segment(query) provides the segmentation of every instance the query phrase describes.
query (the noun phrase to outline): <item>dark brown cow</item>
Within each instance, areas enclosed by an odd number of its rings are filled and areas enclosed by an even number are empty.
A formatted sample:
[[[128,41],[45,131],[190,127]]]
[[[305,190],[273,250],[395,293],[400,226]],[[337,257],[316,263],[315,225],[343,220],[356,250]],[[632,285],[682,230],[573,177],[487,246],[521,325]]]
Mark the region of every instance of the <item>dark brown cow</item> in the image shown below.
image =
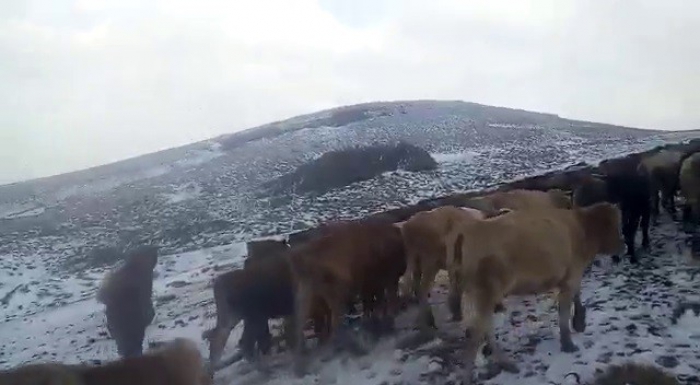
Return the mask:
[[[655,224],[659,213],[659,192],[661,195],[661,203],[668,213],[674,220],[676,211],[674,202],[675,194],[678,189],[678,177],[681,165],[684,155],[682,151],[667,149],[666,149],[644,156],[640,162],[639,168],[649,176],[651,190],[652,220]]]
[[[692,225],[693,229],[700,221],[700,151],[690,156],[683,161],[680,173],[680,180],[681,194],[685,200],[685,204],[683,208],[683,221],[685,226]]]
[[[107,326],[111,336],[116,342],[119,355],[123,357],[130,357],[142,354],[142,347],[146,328],[152,321],[155,314],[152,301],[153,272],[157,262],[158,250],[156,246],[142,246],[128,253],[124,264],[118,268],[106,274],[96,294],[96,299],[106,307]]]
[[[265,250],[271,253],[267,255],[255,254],[261,249],[256,249],[253,254],[247,258],[244,268],[223,273],[215,278],[213,284],[214,300],[216,308],[216,324],[214,328],[203,332],[202,337],[209,341],[209,352],[210,367],[212,371],[216,369],[229,336],[234,327],[240,322],[244,321],[244,329],[239,345],[245,357],[251,359],[257,350],[266,355],[272,347],[268,319],[291,317],[294,311],[294,284],[287,256],[288,250],[282,241],[273,241],[279,243],[277,249],[268,242]],[[321,340],[327,335],[328,310],[321,301],[313,300],[312,315],[314,327]],[[289,346],[297,342],[287,339]]]

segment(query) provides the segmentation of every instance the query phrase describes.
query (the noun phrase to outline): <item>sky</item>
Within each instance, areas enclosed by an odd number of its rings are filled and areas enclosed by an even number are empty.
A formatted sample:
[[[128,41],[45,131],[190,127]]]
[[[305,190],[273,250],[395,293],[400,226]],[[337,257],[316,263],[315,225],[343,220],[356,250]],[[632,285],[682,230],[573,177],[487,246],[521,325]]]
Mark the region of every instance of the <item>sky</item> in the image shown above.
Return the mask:
[[[563,117],[655,129],[700,129],[700,2],[681,0],[230,0],[1,0],[0,9],[0,183],[44,176],[107,163],[330,107],[381,100],[440,99],[459,100],[553,113]]]

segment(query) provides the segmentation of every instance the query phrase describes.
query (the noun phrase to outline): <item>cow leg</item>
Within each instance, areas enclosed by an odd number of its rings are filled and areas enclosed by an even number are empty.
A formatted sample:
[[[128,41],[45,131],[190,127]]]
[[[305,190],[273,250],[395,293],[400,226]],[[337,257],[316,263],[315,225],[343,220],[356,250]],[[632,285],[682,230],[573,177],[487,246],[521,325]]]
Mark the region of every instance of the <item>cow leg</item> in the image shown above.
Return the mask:
[[[344,314],[344,299],[347,298],[347,289],[341,285],[334,285],[333,290],[326,290],[324,296],[330,308],[331,318],[331,339],[336,348],[348,348],[354,354],[365,354],[366,350],[361,345],[358,340],[351,335],[350,331],[351,327],[345,327],[342,322]]]
[[[409,250],[406,255],[406,268],[404,273],[402,276],[402,284],[400,287],[401,295],[408,303],[417,302],[420,291],[421,268],[418,253]]]
[[[668,193],[668,210],[671,217],[673,221],[676,221],[676,215],[675,196],[675,186],[669,190]]]
[[[498,370],[504,370],[513,373],[519,373],[517,365],[512,361],[502,349],[496,340],[493,331],[494,303],[498,301],[493,301],[494,297],[489,292],[480,290],[474,293],[476,316],[472,325],[465,330],[466,345],[465,352],[464,369],[462,377],[462,384],[468,385],[472,384],[472,375],[478,350],[485,339],[491,353],[491,357]]]
[[[640,224],[642,232],[642,248],[648,252],[651,250],[650,243],[649,233],[650,213],[648,207],[642,207],[641,210],[641,219]]]
[[[143,341],[145,337],[145,333],[149,320],[143,318],[147,315],[133,304],[125,304],[120,307],[119,304],[112,304],[106,308],[107,327],[111,337],[115,340],[119,356],[123,358],[140,356],[143,351]]]
[[[285,342],[287,349],[293,349],[295,345],[294,336],[295,328],[294,326],[295,318],[294,314],[283,318],[282,327],[282,331],[283,339]]]
[[[414,302],[416,302],[420,292],[420,285],[422,274],[421,275],[422,272],[419,260],[416,260],[416,268],[414,268],[412,275],[412,285],[411,289]]]
[[[427,261],[423,261],[422,266],[423,267],[422,271],[421,284],[419,294],[419,311],[417,323],[422,332],[429,332],[431,328],[435,328],[435,319],[430,305],[428,301],[428,296],[431,291],[434,284],[435,277],[439,269],[435,263],[428,263]]]
[[[575,331],[579,333],[585,332],[586,326],[586,307],[582,304],[580,296],[580,290],[573,296],[574,313],[572,321],[572,326]]]
[[[449,280],[449,289],[447,299],[447,304],[451,314],[451,318],[453,322],[457,322],[462,320],[461,307],[461,281],[459,272],[448,268]]]
[[[263,355],[269,354],[272,346],[272,335],[270,331],[268,320],[264,318],[256,319],[256,339],[258,347],[259,352]]]
[[[570,288],[566,287],[567,288],[561,288],[558,297],[558,309],[561,352],[572,353],[578,351],[579,349],[573,342],[571,338],[571,331],[569,325],[571,321],[571,308],[573,304],[573,299],[574,295]]]
[[[312,314],[314,331],[318,339],[318,343],[321,344],[325,343],[327,341],[330,331],[330,327],[329,310],[326,304],[323,300],[316,299],[312,307]]]
[[[306,371],[307,362],[306,357],[304,357],[305,348],[304,329],[307,318],[308,319],[311,308],[312,294],[312,290],[308,283],[300,281],[297,286],[295,298],[295,317],[294,324],[295,332],[294,341],[295,345],[293,370],[295,374],[300,377],[304,375]]]
[[[384,325],[383,329],[388,332],[393,331],[395,326],[394,324],[395,318],[398,313],[399,308],[398,289],[398,280],[393,280],[386,286],[386,296],[384,318]]]
[[[229,312],[217,310],[217,321],[214,328],[203,333],[203,337],[209,341],[209,367],[210,373],[212,373],[220,360],[225,346],[231,332],[241,320],[241,317],[236,314],[230,314]]]
[[[238,344],[244,358],[252,362],[255,354],[256,336],[255,328],[254,324],[251,319],[243,319],[243,329],[241,337]]]
[[[637,222],[639,219],[634,211],[628,208],[623,211],[623,228],[622,230],[625,241],[627,248],[627,253],[630,257],[630,262],[634,264],[638,263],[635,253],[635,249],[634,238],[637,228],[634,222]]]
[[[660,215],[659,204],[659,198],[658,194],[659,194],[658,188],[654,187],[653,187],[651,191],[651,219],[655,227],[658,223],[658,216]]]

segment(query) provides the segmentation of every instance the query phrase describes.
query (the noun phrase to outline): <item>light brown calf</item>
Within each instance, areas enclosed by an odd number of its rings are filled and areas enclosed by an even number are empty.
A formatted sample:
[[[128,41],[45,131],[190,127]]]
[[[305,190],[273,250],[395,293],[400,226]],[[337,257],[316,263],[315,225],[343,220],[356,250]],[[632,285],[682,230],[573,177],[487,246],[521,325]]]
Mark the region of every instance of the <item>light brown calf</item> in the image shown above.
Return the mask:
[[[418,324],[425,332],[429,326],[434,326],[434,317],[427,299],[428,295],[434,284],[435,277],[440,269],[446,269],[446,250],[444,240],[445,235],[450,231],[455,223],[459,222],[485,218],[484,214],[479,210],[471,208],[460,208],[452,206],[443,206],[430,210],[417,213],[406,221],[393,224],[400,229],[406,252],[406,269],[404,274],[402,291],[404,295],[411,293],[417,297],[420,308]],[[450,292],[448,299],[448,304],[454,321],[461,317],[459,306],[459,292],[454,293]],[[450,282],[454,279],[451,275]]]
[[[574,306],[573,328],[579,332],[585,331],[585,309],[580,300],[580,286],[583,272],[597,254],[616,254],[624,251],[625,245],[622,240],[620,223],[621,217],[620,210],[610,203],[599,203],[585,208],[563,209],[517,210],[491,219],[467,221],[456,226],[449,238],[455,240],[454,258],[448,268],[460,273],[460,291],[475,304],[475,320],[465,333],[468,337],[465,360],[464,384],[471,384],[471,377],[478,348],[485,337],[493,352],[493,359],[503,368],[510,371],[518,371],[517,367],[496,344],[493,331],[493,307],[509,295],[532,295],[558,289],[560,341],[562,352],[572,352],[579,349],[572,341],[570,327],[572,302]]]
[[[39,384],[58,385],[210,385],[212,382],[204,367],[203,359],[197,346],[189,339],[177,338],[156,349],[152,349],[140,356],[126,358],[95,366],[89,365],[71,365],[56,363],[49,363],[31,364],[0,372],[0,385],[35,385]]]

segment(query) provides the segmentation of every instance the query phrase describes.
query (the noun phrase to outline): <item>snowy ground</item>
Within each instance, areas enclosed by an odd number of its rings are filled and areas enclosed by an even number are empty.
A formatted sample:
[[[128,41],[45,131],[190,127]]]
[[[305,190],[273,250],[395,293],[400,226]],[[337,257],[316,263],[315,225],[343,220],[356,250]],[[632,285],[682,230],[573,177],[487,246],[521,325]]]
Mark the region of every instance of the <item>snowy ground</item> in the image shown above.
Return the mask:
[[[662,221],[659,227],[652,229],[652,253],[642,256],[641,267],[631,267],[626,263],[616,266],[604,263],[591,269],[584,281],[583,300],[588,308],[587,331],[573,336],[581,350],[574,354],[559,353],[557,319],[552,300],[547,297],[506,300],[509,316],[502,316],[497,328],[499,340],[519,364],[521,372],[517,375],[502,373],[482,383],[489,384],[541,385],[550,382],[566,384],[565,375],[570,372],[578,372],[584,381],[589,379],[597,368],[628,360],[653,363],[680,375],[690,384],[700,371],[700,317],[689,310],[673,325],[673,309],[683,301],[700,301],[700,294],[694,273],[700,271],[686,256],[685,236],[675,223]],[[1,298],[0,319],[0,367],[5,368],[31,361],[61,361],[70,363],[94,360],[111,360],[117,357],[114,342],[107,336],[102,306],[92,298],[102,271],[86,271],[77,276],[51,278],[42,267],[49,261],[36,260],[32,270],[16,269],[24,274],[0,278],[3,294],[20,285],[13,295]],[[289,356],[285,353],[275,354],[270,360],[274,369],[270,375],[263,375],[251,369],[248,363],[240,362],[217,373],[216,385],[263,384],[275,385],[310,384],[440,384],[455,383],[455,375],[461,363],[460,327],[448,321],[444,303],[445,285],[438,285],[432,298],[441,331],[453,338],[437,339],[413,349],[397,349],[396,344],[407,336],[414,317],[412,310],[403,314],[397,322],[400,334],[380,340],[371,353],[363,357],[335,357],[326,362],[313,362],[309,377],[295,379],[289,370]],[[160,257],[155,284],[156,318],[147,331],[147,341],[157,341],[179,336],[190,337],[199,343],[203,353],[207,349],[200,337],[202,331],[212,326],[214,309],[209,281],[219,271],[241,266],[244,244],[233,244],[199,251]],[[226,354],[234,353],[240,333],[240,325],[231,336]],[[2,260],[1,265],[13,264],[12,260]],[[480,374],[485,374],[481,360]]]

